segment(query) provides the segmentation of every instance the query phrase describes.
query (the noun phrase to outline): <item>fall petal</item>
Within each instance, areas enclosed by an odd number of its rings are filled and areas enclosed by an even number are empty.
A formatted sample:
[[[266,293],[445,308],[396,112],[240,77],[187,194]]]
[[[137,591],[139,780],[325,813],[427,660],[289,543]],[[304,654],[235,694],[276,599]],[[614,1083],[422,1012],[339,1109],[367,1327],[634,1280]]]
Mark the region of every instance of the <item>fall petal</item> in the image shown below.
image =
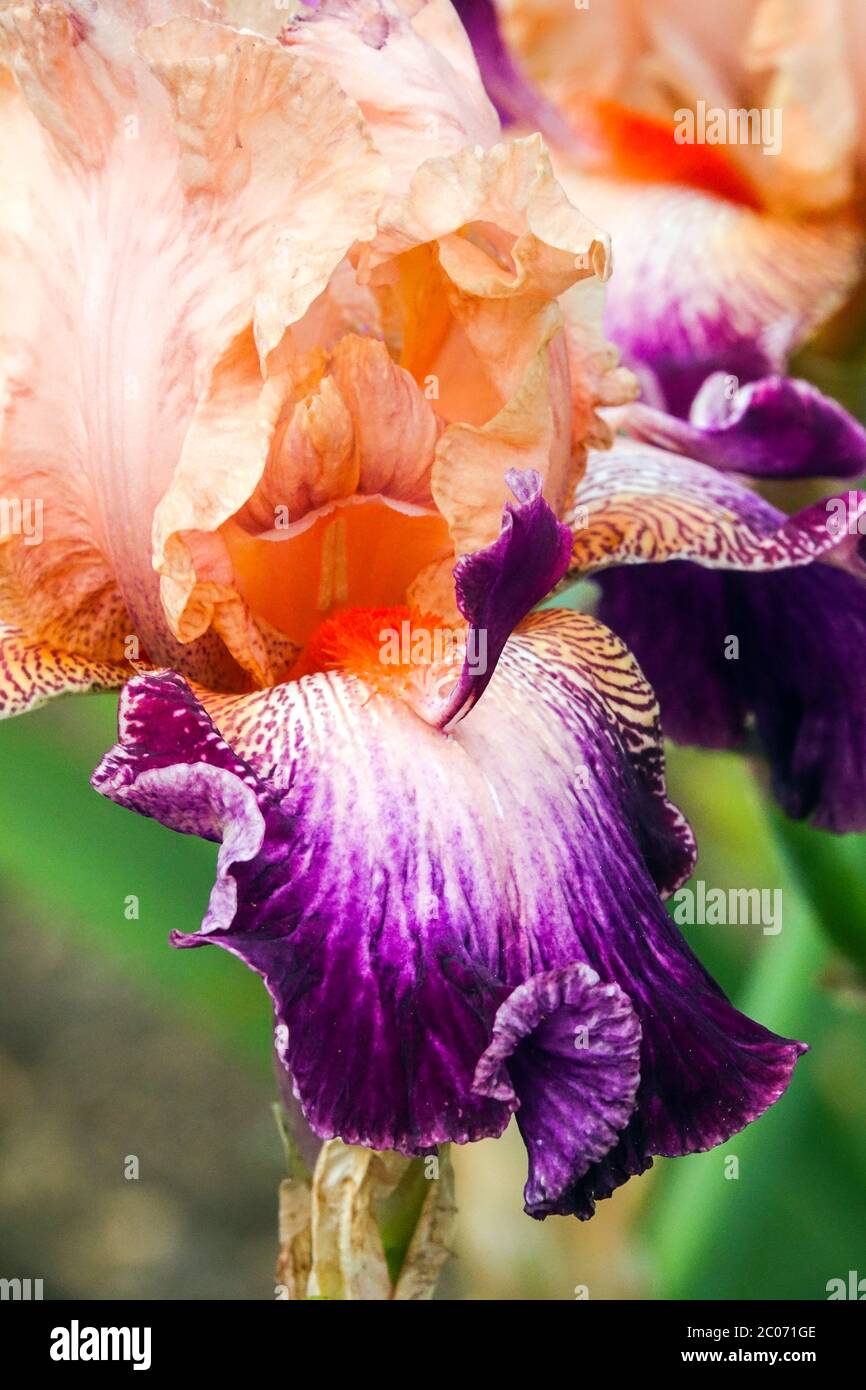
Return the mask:
[[[788,814],[840,833],[866,827],[866,729],[863,712],[866,701],[866,592],[861,581],[822,564],[770,574],[740,575],[706,571],[692,564],[676,563],[642,570],[614,569],[600,576],[602,595],[599,614],[631,645],[658,695],[665,732],[678,741],[712,747],[736,747],[745,740],[750,716],[770,764],[775,794]]]
[[[422,723],[404,706],[335,671],[246,697],[203,697],[211,718],[186,684],[171,676],[140,677],[127,688],[119,743],[94,776],[97,788],[121,803],[223,841],[218,880],[202,933],[177,936],[177,945],[220,944],[264,975],[278,1009],[278,1043],[309,1121],[320,1135],[415,1153],[441,1141],[499,1133],[518,1097],[482,1098],[472,1087],[481,1055],[528,1020],[547,1046],[552,1090],[526,1114],[536,1143],[577,1081],[559,1029],[572,1015],[531,1022],[514,1000],[495,1026],[497,1012],[514,990],[538,975],[584,963],[629,998],[642,1024],[643,1113],[629,1121],[614,1152],[640,1128],[642,1152],[684,1152],[717,1142],[753,1117],[781,1093],[798,1050],[738,1014],[699,967],[663,909],[656,885],[672,891],[690,870],[693,849],[686,826],[666,800],[653,698],[630,658],[610,634],[582,615],[550,612],[531,619],[506,647],[483,701],[448,737]],[[585,1100],[572,1130],[558,1125],[577,1210],[596,1180],[584,1161],[602,1142]],[[634,1058],[616,1092],[599,1074],[611,1131],[627,1116]],[[562,1167],[554,1159],[532,1178],[540,1202],[565,1202]],[[595,1136],[577,1155],[573,1136],[580,1124]],[[506,1096],[505,1081],[490,1073],[492,1089]]]
[[[533,977],[515,990],[500,1007],[494,1021],[491,1041],[475,1069],[474,1089],[499,1099],[520,1101],[516,1119],[529,1154],[529,1176],[524,1193],[527,1213],[538,1218],[559,1210],[565,1215],[573,1209],[568,1194],[575,1181],[614,1147],[634,1108],[639,1078],[641,1029],[627,996],[615,984],[602,985],[596,972],[581,963]]]
[[[0,720],[33,710],[50,699],[63,694],[120,688],[129,677],[132,668],[126,663],[94,659],[31,639],[18,630],[0,621]]]
[[[861,572],[859,519],[866,511],[866,493],[852,492],[816,502],[791,519],[742,484],[714,468],[641,442],[620,438],[609,452],[591,454],[587,470],[575,493],[574,508],[565,515],[574,527],[573,567],[590,572],[621,564],[654,564],[674,559],[691,559],[713,569],[766,571],[807,564],[822,558]]]
[[[743,473],[756,478],[859,477],[866,471],[866,430],[833,399],[826,396],[808,382],[784,377],[769,377],[732,390],[730,378],[722,372],[709,377],[694,399],[688,422],[641,404],[632,405],[624,414],[621,422],[633,437],[676,451],[725,471]]]

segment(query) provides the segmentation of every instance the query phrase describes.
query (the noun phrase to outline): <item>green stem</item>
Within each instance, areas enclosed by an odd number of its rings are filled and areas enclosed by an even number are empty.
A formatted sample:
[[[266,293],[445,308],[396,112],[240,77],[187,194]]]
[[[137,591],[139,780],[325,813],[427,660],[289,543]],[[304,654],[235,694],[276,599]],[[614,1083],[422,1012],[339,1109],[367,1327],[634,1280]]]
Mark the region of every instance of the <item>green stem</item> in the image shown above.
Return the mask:
[[[429,1183],[425,1175],[425,1158],[414,1159],[395,1191],[385,1202],[379,1215],[379,1226],[389,1273],[392,1284],[396,1285],[429,1190]]]

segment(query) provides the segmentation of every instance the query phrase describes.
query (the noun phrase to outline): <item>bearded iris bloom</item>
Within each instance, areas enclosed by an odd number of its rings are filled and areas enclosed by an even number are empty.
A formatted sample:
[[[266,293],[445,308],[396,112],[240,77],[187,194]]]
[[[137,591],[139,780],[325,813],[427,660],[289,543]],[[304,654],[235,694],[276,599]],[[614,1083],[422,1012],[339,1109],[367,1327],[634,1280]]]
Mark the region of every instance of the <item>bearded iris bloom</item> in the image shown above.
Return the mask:
[[[565,610],[531,611],[566,578],[637,560],[693,556],[731,571],[783,571],[826,558],[854,566],[853,547],[812,509],[788,521],[706,463],[680,461],[675,440],[651,453],[691,504],[669,524],[644,444],[637,486],[602,409],[629,409],[635,385],[600,332],[592,290],[609,275],[609,241],[563,194],[538,135],[504,142],[461,27],[447,4],[325,3],[276,27],[255,4],[78,3],[3,7],[4,83],[4,274],[2,494],[45,501],[42,544],[12,530],[3,540],[0,597],[3,712],[15,713],[64,690],[124,685],[118,742],[93,775],[96,789],[123,806],[219,844],[216,880],[201,930],[175,936],[178,947],[222,946],[262,976],[275,1006],[277,1052],[315,1134],[411,1155],[500,1133],[515,1112],[529,1156],[526,1210],[582,1216],[658,1155],[688,1154],[725,1141],[782,1095],[803,1044],[777,1037],[736,1010],[690,952],[663,906],[694,865],[693,835],[667,796],[656,698],[627,647],[595,618]],[[394,632],[456,640],[409,644],[409,659],[383,659]]]

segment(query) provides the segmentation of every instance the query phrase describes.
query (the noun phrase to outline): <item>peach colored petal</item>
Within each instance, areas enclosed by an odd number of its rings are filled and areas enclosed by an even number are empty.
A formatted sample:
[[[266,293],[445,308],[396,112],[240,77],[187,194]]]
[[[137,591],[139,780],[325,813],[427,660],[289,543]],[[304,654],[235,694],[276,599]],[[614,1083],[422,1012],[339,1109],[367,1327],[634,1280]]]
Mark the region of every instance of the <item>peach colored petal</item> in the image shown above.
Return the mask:
[[[392,499],[431,506],[430,479],[435,447],[442,425],[411,375],[392,360],[384,343],[352,335],[344,338],[334,351],[329,369],[353,422],[360,491],[367,494],[384,494]]]
[[[348,333],[384,338],[384,328],[381,305],[369,285],[360,285],[355,268],[347,257],[337,266],[326,287],[299,321],[291,326],[291,340],[299,352],[334,348],[340,338]]]
[[[54,630],[98,648],[94,625],[104,612],[105,644],[116,643],[116,612],[126,607],[125,626],[153,656],[223,688],[243,677],[221,641],[204,636],[184,649],[167,627],[152,566],[152,523],[156,505],[171,483],[194,412],[216,432],[208,460],[216,475],[215,500],[200,488],[197,505],[213,512],[225,487],[226,423],[251,451],[280,413],[259,366],[242,382],[229,372],[235,341],[256,321],[261,352],[268,353],[292,315],[304,316],[357,236],[367,234],[387,176],[355,104],[303,60],[252,35],[189,20],[173,20],[139,38],[159,82],[135,53],[135,27],[177,11],[168,0],[109,1],[98,6],[79,4],[74,13],[57,4],[6,4],[0,11],[3,60],[13,67],[18,81],[0,83],[4,128],[0,180],[0,496],[20,506],[35,499],[44,505],[45,542],[28,553],[22,536],[10,536],[5,568],[15,592],[15,618],[36,635],[48,614]],[[214,626],[240,633],[247,627],[220,602]],[[257,414],[254,429],[230,413],[242,398]],[[238,653],[244,666],[260,666],[249,639]],[[66,562],[74,582],[59,583]],[[193,0],[183,9],[204,13]]]
[[[116,38],[107,46],[79,42],[81,19],[76,20],[62,3],[13,3],[0,9],[0,60],[10,67],[30,108],[65,159],[85,168],[97,166],[104,161],[114,139],[119,103],[125,92],[128,102],[134,95],[134,81],[122,62],[122,38]]]
[[[144,32],[137,47],[171,96],[181,150],[180,173],[189,194],[211,203],[212,213],[234,243],[243,245],[243,271],[232,331],[240,329],[253,299],[255,337],[262,363],[279,343],[287,325],[300,319],[354,241],[373,234],[375,215],[387,182],[387,169],[375,152],[359,111],[332,80],[282,48],[227,28],[180,19]]]
[[[295,520],[309,508],[352,492],[357,482],[351,418],[334,383],[321,376],[326,359],[323,353],[290,358],[289,364],[263,382],[251,328],[241,333],[216,367],[207,393],[197,407],[171,487],[156,510],[154,526],[154,559],[161,575],[161,599],[170,628],[180,642],[191,643],[213,625],[241,667],[251,673],[257,684],[267,684],[273,675],[264,640],[236,589],[231,560],[219,527],[234,515],[251,531],[274,533],[284,511],[286,522]]]
[[[409,586],[406,592],[406,601],[409,606],[419,611],[437,613],[446,625],[457,626],[462,622],[462,616],[456,602],[454,574],[455,556],[450,554],[424,567]]]
[[[751,144],[732,146],[729,153],[758,186],[770,206],[796,213],[833,209],[850,200],[866,169],[866,15],[860,0],[738,0],[722,7],[681,0],[614,0],[579,11],[556,0],[499,0],[504,32],[518,59],[551,99],[581,124],[583,111],[594,98],[609,99],[671,124],[677,110],[704,101],[707,107],[781,110],[782,140],[780,152],[769,159]]]
[[[495,417],[480,427],[462,424],[449,424],[438,444],[433,472],[433,492],[436,504],[447,521],[456,554],[467,554],[491,543],[496,537],[508,489],[504,475],[508,469],[536,469],[544,481],[545,496],[555,511],[564,507],[570,482],[579,472],[570,468],[571,452],[568,367],[562,335],[551,348],[544,347],[534,358],[518,391]]]
[[[451,154],[469,143],[487,147],[499,138],[499,121],[481,82],[469,42],[448,0],[321,0],[314,9],[303,9],[281,34],[282,42],[307,54],[359,104],[372,129],[376,145],[387,158],[393,192],[404,189],[418,165],[435,154]]]
[[[606,339],[602,326],[606,288],[597,281],[588,280],[573,287],[559,299],[565,318],[565,332],[571,388],[572,447],[575,454],[585,459],[587,448],[608,448],[613,441],[613,431],[606,418],[599,413],[602,409],[623,405],[637,398],[640,392],[639,382],[632,372],[619,364],[620,350]]]
[[[783,111],[783,138],[778,156],[761,161],[763,180],[775,202],[802,212],[830,208],[849,201],[854,192],[858,134],[858,109],[855,79],[849,52],[852,35],[847,32],[844,0],[824,0],[819,8],[808,0],[761,0],[746,46],[745,61],[747,67],[765,78],[762,104]]]
[[[446,523],[437,513],[379,497],[356,494],[312,511],[278,540],[270,536],[253,536],[232,521],[219,532],[231,558],[235,589],[259,621],[261,617],[290,642],[302,647],[325,618],[347,607],[382,608],[405,602],[406,590],[422,569],[452,553]]]
[[[274,40],[285,26],[302,8],[301,0],[281,0],[278,5],[275,0],[215,0],[215,6],[224,22],[239,28],[247,29]]]
[[[217,529],[233,515],[245,530],[275,542],[288,541],[287,528],[312,511],[356,492],[387,495],[391,500],[431,508],[430,474],[440,423],[410,375],[392,361],[383,343],[350,335],[340,341],[332,355],[321,353],[292,358],[291,365],[262,383],[251,334],[241,335],[215,371],[209,393],[198,407],[172,487],[157,510],[154,534],[156,559],[162,575],[162,601],[172,630],[182,642],[192,641],[213,622],[243,668],[262,674],[266,666],[251,644],[251,626],[234,591],[231,564]],[[232,645],[228,635],[243,637],[243,646]]]
[[[662,114],[702,96],[709,104],[737,105],[742,92],[744,39],[761,0],[730,0],[725,7],[697,4],[692,0],[611,0],[582,9],[553,0],[498,0],[505,35],[532,77],[561,101],[576,92],[613,97],[641,109]]]
[[[440,329],[441,353],[430,353],[422,371],[442,384],[442,414],[480,424],[501,409],[520,387],[534,359],[553,336],[561,320],[555,301],[569,286],[594,275],[605,279],[610,267],[610,241],[568,201],[553,174],[541,137],[534,136],[482,151],[468,148],[452,158],[430,160],[418,170],[405,197],[385,203],[377,236],[361,253],[359,273],[377,284],[394,279],[395,268],[425,243],[434,244],[443,281],[438,298],[438,313],[448,313],[451,322]],[[461,398],[455,403],[448,375],[465,379],[467,368],[493,401],[485,416],[473,418]],[[460,340],[455,352],[455,331]]]
[[[679,0],[610,0],[581,9],[552,0],[498,0],[505,36],[532,77],[543,85],[552,98],[564,101],[575,92],[617,97],[643,109],[656,110],[663,93],[669,102],[673,93],[678,102],[701,95],[708,101],[722,100],[726,106],[742,63],[742,40],[758,0],[731,0],[725,8]]]
[[[56,322],[57,307],[68,301],[68,262],[51,195],[56,156],[13,81],[0,81],[0,119],[5,137],[0,145],[0,618],[33,637],[95,659],[121,659],[124,636],[134,631],[93,524],[96,499],[84,466],[85,454],[80,414],[73,404],[74,359],[70,360],[68,339]],[[51,38],[67,20],[51,11],[36,17],[23,5],[0,13],[6,58],[14,55],[15,26],[20,26],[35,44],[41,21],[46,59]],[[39,395],[54,392],[55,407],[47,410]],[[63,125],[49,100],[47,114]],[[39,58],[22,44],[22,55]]]
[[[379,214],[377,235],[369,248],[365,248],[360,262],[368,274],[393,257],[424,243],[438,241],[448,274],[465,291],[505,297],[530,289],[546,296],[560,293],[576,281],[594,273],[605,279],[610,269],[610,241],[606,234],[577,210],[557,182],[541,136],[535,135],[496,145],[492,149],[466,148],[450,158],[430,158],[417,169],[405,195],[388,199]],[[502,246],[457,239],[462,231],[473,223],[500,230]]]
[[[307,513],[335,500],[350,496],[358,488],[359,474],[353,419],[333,376],[322,374],[306,395],[286,407],[274,437],[268,463],[256,491],[238,514],[237,519],[252,534],[273,532],[275,540],[280,538],[275,528],[296,522]]]
[[[4,516],[0,514],[0,619],[43,641],[76,654],[99,660],[122,660],[129,654],[128,639],[136,635],[114,579],[103,558],[89,544],[77,544],[72,534],[64,534],[62,539],[45,539],[31,547],[16,535],[4,534]],[[0,498],[0,511],[15,515],[15,499]]]
[[[546,499],[556,508],[569,496],[585,458],[586,442],[571,436],[569,355],[556,298],[577,283],[607,276],[610,264],[610,241],[568,201],[554,176],[542,140],[537,135],[487,150],[466,149],[450,159],[432,159],[418,170],[405,197],[386,202],[376,238],[361,251],[359,273],[376,285],[403,285],[403,267],[425,244],[434,246],[442,279],[434,312],[417,318],[440,347],[423,354],[415,343],[411,355],[414,374],[441,383],[444,399],[439,405],[450,422],[438,446],[433,471],[433,496],[449,523],[457,551],[472,550],[495,539],[507,491],[503,476],[508,467],[536,467],[544,477]],[[470,413],[448,379],[456,371],[494,405],[480,419]],[[603,395],[589,379],[577,388],[577,397]],[[592,410],[581,416],[591,433],[597,426]],[[413,283],[411,303],[417,314],[417,295]],[[572,357],[578,367],[582,360],[576,346]]]

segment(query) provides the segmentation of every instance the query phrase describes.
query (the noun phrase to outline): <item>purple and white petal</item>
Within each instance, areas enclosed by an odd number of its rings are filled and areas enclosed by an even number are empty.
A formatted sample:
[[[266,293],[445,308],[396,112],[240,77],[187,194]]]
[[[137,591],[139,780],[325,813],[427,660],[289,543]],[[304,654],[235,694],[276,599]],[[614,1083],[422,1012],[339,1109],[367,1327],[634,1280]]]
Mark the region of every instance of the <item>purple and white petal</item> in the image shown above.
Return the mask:
[[[822,559],[861,574],[866,573],[861,553],[866,520],[866,493],[853,490],[820,501],[789,518],[741,482],[706,464],[636,440],[618,437],[611,451],[592,451],[567,518],[574,528],[573,569],[592,573],[615,566],[687,559],[711,568],[757,572],[786,569]]]
[[[616,252],[616,270],[608,287],[604,324],[607,336],[620,347],[625,365],[652,372],[663,404],[670,412],[686,418],[695,396],[708,376],[721,371],[744,384],[785,370],[789,355],[846,300],[862,273],[862,237],[850,222],[840,218],[819,223],[793,222],[684,185],[588,177],[561,165],[557,171],[571,200],[610,233]]]
[[[659,894],[676,888],[692,868],[695,848],[687,825],[666,799],[656,704],[632,658],[612,635],[583,614],[552,612],[534,616],[509,640],[483,700],[448,736],[419,720],[403,702],[379,695],[352,677],[331,671],[245,697],[203,696],[214,729],[188,716],[187,698],[172,676],[132,682],[125,697],[124,745],[110,754],[95,781],[110,797],[161,818],[158,781],[164,778],[167,822],[177,824],[178,765],[203,761],[241,784],[237,799],[212,794],[213,773],[183,788],[184,801],[201,803],[184,814],[182,828],[218,831],[243,852],[221,869],[235,882],[236,910],[229,921],[224,891],[202,934],[181,934],[177,945],[219,944],[262,974],[277,1006],[279,1052],[292,1075],[305,1116],[318,1135],[417,1154],[446,1139],[462,1141],[501,1131],[521,1093],[482,1096],[473,1087],[479,1061],[495,1039],[497,1012],[515,990],[533,978],[584,963],[627,996],[642,1028],[639,1101],[612,1152],[633,1152],[642,1167],[653,1153],[689,1152],[719,1142],[760,1114],[783,1090],[800,1048],[739,1015],[697,963],[666,913]],[[603,1185],[596,1159],[598,1124],[576,1109],[573,1137],[539,1170],[537,1142],[551,1132],[552,1108],[575,1090],[573,1071],[558,1052],[557,1023],[537,1023],[551,1045],[544,1103],[523,1113],[528,1145],[536,1149],[533,1203],[586,1212]],[[627,1091],[609,1075],[598,1084],[610,1097],[612,1132]],[[147,745],[153,740],[161,751],[173,742],[175,763],[156,767]],[[153,680],[165,682],[166,696],[155,701]],[[572,1188],[561,1187],[564,1167],[572,1172]]]

